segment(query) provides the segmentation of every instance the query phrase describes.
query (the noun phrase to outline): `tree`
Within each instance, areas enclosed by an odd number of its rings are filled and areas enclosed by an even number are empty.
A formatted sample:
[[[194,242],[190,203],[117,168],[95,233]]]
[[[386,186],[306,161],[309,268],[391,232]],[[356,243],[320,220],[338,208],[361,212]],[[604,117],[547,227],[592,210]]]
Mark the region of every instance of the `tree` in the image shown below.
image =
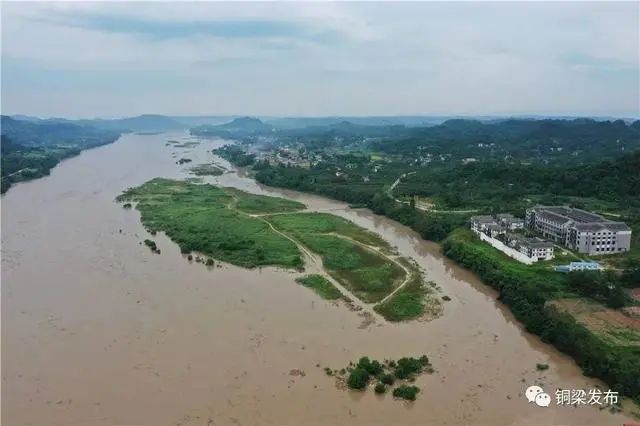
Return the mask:
[[[369,373],[364,369],[360,367],[356,367],[356,368],[352,370],[347,380],[347,385],[350,389],[363,390],[367,385],[369,381],[370,377]]]

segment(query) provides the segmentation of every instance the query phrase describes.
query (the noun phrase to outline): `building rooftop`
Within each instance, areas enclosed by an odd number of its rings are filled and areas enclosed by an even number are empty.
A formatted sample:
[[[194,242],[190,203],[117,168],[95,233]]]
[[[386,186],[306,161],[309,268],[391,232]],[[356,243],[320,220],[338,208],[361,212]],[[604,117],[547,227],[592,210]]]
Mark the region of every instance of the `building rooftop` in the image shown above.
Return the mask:
[[[570,221],[574,222],[574,225],[577,230],[587,232],[595,232],[603,230],[616,231],[630,231],[630,229],[624,222],[619,222],[611,221],[598,214],[592,213],[581,209],[573,208],[566,206],[536,206],[534,208],[541,217],[554,222],[564,224]]]
[[[501,219],[514,219],[514,216],[512,214],[506,213],[502,213],[504,214],[496,214],[496,218]]]
[[[579,231],[587,232],[608,231],[616,231],[614,232],[623,231],[629,231],[632,229],[624,223],[620,222],[614,222],[607,221],[599,223],[579,223],[574,226]]]
[[[479,215],[477,216],[473,216],[469,219],[473,222],[484,223],[493,223],[497,221],[491,216],[489,215]]]

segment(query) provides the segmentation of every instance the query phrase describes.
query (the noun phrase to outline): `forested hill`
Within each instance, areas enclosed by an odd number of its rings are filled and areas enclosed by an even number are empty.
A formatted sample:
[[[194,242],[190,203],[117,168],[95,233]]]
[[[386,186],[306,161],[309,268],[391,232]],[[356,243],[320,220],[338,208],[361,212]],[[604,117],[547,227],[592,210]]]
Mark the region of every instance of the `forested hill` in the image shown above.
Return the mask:
[[[595,198],[625,205],[631,207],[640,208],[640,150],[622,155],[618,158],[571,166],[532,164],[499,160],[478,162],[466,164],[457,163],[449,165],[417,168],[403,180],[396,190],[398,195],[421,195],[431,197],[450,208],[465,206],[503,208],[513,207],[534,196],[542,196],[546,202],[553,203],[555,198],[566,196]]]
[[[16,120],[6,116],[1,116],[1,184],[0,189],[2,193],[6,192],[13,183],[37,178],[48,174],[52,168],[63,159],[76,155],[85,149],[114,142],[120,135],[120,131],[102,130],[91,127],[62,122],[36,121]]]
[[[17,120],[7,116],[1,116],[1,134],[9,138],[12,143],[22,145],[28,147],[42,147],[51,146],[72,145],[83,148],[100,145],[111,142],[118,138],[121,133],[120,131],[99,129],[89,126],[82,126],[74,124],[70,122],[44,121],[33,122],[33,121]]]
[[[463,119],[451,119],[436,125],[409,126],[399,123],[387,124],[382,121],[374,121],[369,124],[356,123],[345,120],[337,122],[317,120],[304,127],[277,127],[278,121],[264,123],[258,119],[245,117],[217,126],[208,125],[192,128],[191,133],[202,136],[219,136],[249,142],[260,140],[284,145],[301,143],[310,149],[353,148],[370,150],[385,154],[428,161],[432,159],[457,160],[468,158],[477,159],[507,159],[511,158],[536,162],[589,162],[615,157],[640,148],[640,121],[628,123],[622,120],[602,121],[584,118],[574,119],[506,119],[486,121]]]
[[[494,122],[482,122],[473,120],[453,119],[436,126],[411,129],[411,133],[405,136],[383,138],[372,143],[370,148],[391,154],[418,155],[422,153],[436,155],[451,155],[456,158],[465,157],[502,158],[506,156],[523,159],[545,159],[550,160],[572,158],[579,161],[616,156],[640,148],[640,121],[628,124],[621,120],[611,121],[597,121],[590,119],[560,120],[555,119],[533,120],[512,119]]]

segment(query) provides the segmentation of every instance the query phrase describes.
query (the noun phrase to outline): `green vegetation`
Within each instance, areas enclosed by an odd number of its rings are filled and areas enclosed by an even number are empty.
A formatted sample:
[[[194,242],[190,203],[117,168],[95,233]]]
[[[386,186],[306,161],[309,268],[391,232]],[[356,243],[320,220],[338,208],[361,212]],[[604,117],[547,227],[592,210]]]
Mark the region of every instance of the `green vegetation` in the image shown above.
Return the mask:
[[[195,166],[190,169],[191,173],[197,176],[218,176],[223,174],[225,170],[221,167],[214,164],[201,164]]]
[[[252,194],[232,188],[224,188],[225,192],[233,196],[235,201],[235,208],[249,214],[266,214],[277,213],[301,210],[305,208],[305,204],[281,198],[260,195]]]
[[[372,303],[381,300],[406,279],[405,272],[398,262],[385,255],[392,250],[381,238],[342,218],[320,213],[294,213],[304,208],[304,204],[282,199],[251,194],[231,188],[218,188],[211,185],[157,178],[137,187],[126,191],[116,199],[128,203],[137,202],[136,207],[141,213],[141,220],[151,234],[162,231],[180,246],[181,253],[190,255],[194,251],[212,257],[203,259],[196,257],[196,261],[213,267],[215,258],[244,267],[276,265],[301,269],[304,265],[299,249],[289,237],[321,256],[328,273],[362,300]],[[424,313],[426,291],[417,271],[408,284],[381,306],[380,313],[393,321],[412,319]],[[328,300],[345,299],[341,292],[321,275],[311,275],[296,280]]]
[[[192,162],[192,159],[188,158],[181,158],[175,163],[181,165],[183,164]]]
[[[246,154],[243,149],[237,146],[233,145],[226,145],[222,147],[214,150],[213,149],[213,153],[227,160],[231,163],[239,167],[243,167],[248,166],[253,164],[255,160],[255,156],[252,154]]]
[[[193,141],[186,141],[188,142],[180,143],[175,143],[173,146],[177,148],[191,148],[199,145],[200,143],[201,142]]]
[[[362,368],[358,367],[351,371],[347,380],[347,386],[351,389],[357,390],[361,390],[365,389],[368,384],[370,377],[369,372]]]
[[[413,401],[415,400],[417,395],[421,390],[416,386],[403,385],[404,384],[393,390],[393,396],[397,398]]]
[[[387,390],[385,384],[381,383],[377,383],[374,388],[375,393],[380,394],[384,394],[386,391]]]
[[[158,249],[156,244],[155,241],[149,239],[145,239],[144,242],[145,245],[150,248],[151,251],[156,254],[160,254],[161,253],[160,249]]]
[[[194,251],[240,266],[252,268],[257,266],[276,265],[301,269],[303,263],[300,254],[294,243],[270,229],[269,225],[258,219],[250,217],[232,207],[233,197],[223,190],[210,185],[201,185],[180,181],[156,178],[136,188],[129,189],[118,197],[118,201],[137,201],[136,207],[141,213],[141,219],[146,229],[164,232],[179,245],[183,253]]]
[[[382,384],[391,386],[392,385],[395,383],[395,379],[394,375],[388,373],[384,373],[379,376],[379,379]]]
[[[320,275],[314,274],[303,277],[296,279],[296,281],[304,286],[312,289],[319,295],[324,299],[329,300],[336,300],[344,298],[343,294],[328,280]]]
[[[373,237],[352,224],[345,231],[339,227],[325,227],[328,222],[327,215],[315,213],[299,213],[301,214],[278,215],[271,216],[268,220],[279,230],[288,234],[322,257],[324,267],[333,277],[361,299],[368,302],[375,302],[380,300],[395,288],[404,277],[404,271],[396,264],[377,252],[361,245],[348,238],[350,234],[359,239],[366,238],[369,242]],[[348,222],[336,221],[346,227]],[[338,233],[342,230],[348,235]]]
[[[544,371],[548,369],[550,365],[542,363],[537,363],[536,365],[536,369],[539,371]]]
[[[553,344],[562,351],[571,355],[582,368],[586,375],[598,377],[608,383],[613,389],[633,398],[640,398],[640,383],[637,379],[640,375],[640,346],[616,344],[612,339],[604,338],[590,329],[572,315],[557,307],[553,302],[562,298],[573,298],[577,297],[576,291],[586,292],[595,297],[602,297],[606,300],[608,294],[617,294],[616,289],[604,295],[600,279],[616,287],[623,283],[607,280],[607,274],[594,280],[592,284],[578,288],[570,283],[577,277],[588,279],[593,275],[556,273],[542,265],[527,266],[512,260],[498,251],[474,238],[468,230],[457,230],[443,244],[444,254],[477,273],[483,281],[500,292],[499,299],[510,308],[518,320],[524,324],[527,330],[540,336],[542,340]]]
[[[405,357],[400,359],[396,362],[396,366],[394,372],[395,377],[399,379],[409,379],[422,372],[424,367],[429,365],[428,356],[424,355],[418,359],[409,357],[410,358]]]
[[[303,234],[338,234],[349,238],[366,245],[375,246],[380,248],[389,249],[388,243],[376,234],[356,225],[352,222],[340,217],[325,213],[310,213],[301,215],[285,215],[273,216],[270,220],[280,228],[297,235]]]
[[[313,128],[278,132],[273,151],[292,153],[294,163],[309,162],[310,168],[274,164],[275,156],[261,162],[241,155],[243,145],[235,146],[236,156],[252,166],[256,180],[264,184],[319,194],[370,209],[412,228],[427,240],[442,241],[445,255],[468,267],[500,292],[500,298],[529,330],[575,358],[586,374],[602,378],[616,390],[640,399],[640,383],[630,377],[640,377],[640,348],[635,344],[636,334],[627,328],[609,327],[597,332],[572,312],[560,309],[555,301],[587,297],[614,310],[634,304],[628,296],[628,288],[637,287],[640,277],[640,153],[640,120],[629,125],[621,121],[576,120],[508,120],[486,123],[470,120],[451,120],[429,128],[406,128],[402,126],[359,126],[347,122]],[[550,268],[551,264],[573,260],[568,256],[559,256],[556,260],[528,266],[516,262],[489,246],[478,241],[466,229],[470,214],[508,212],[522,217],[526,208],[536,204],[565,204],[598,212],[612,219],[626,222],[633,230],[630,253],[600,257],[604,264],[617,268],[615,273],[558,274]],[[421,316],[420,310],[430,308],[421,296],[421,284],[417,282],[407,286],[375,309],[389,319],[403,319]],[[243,143],[256,139],[248,136]]]
[[[426,298],[429,291],[423,282],[420,276],[413,273],[409,282],[400,290],[387,300],[375,306],[374,310],[390,321],[402,321],[416,319],[421,317],[425,314],[427,301]],[[430,303],[438,303],[431,299]]]
[[[398,387],[393,390],[393,397],[414,401],[419,390],[417,386],[408,386],[405,382],[414,382],[417,376],[425,372],[432,373],[433,369],[430,364],[427,356],[424,355],[419,358],[407,357],[402,358],[397,361],[392,360],[388,360],[383,363],[365,356],[359,359],[355,366],[352,361],[347,369],[341,369],[337,374],[337,380],[345,380],[346,384],[349,389],[362,391],[366,389],[372,380],[378,380],[373,391],[378,394],[383,394],[398,381],[402,382]],[[346,379],[343,376],[348,372]],[[328,366],[326,370],[332,371]]]
[[[2,133],[0,142],[1,176],[0,193],[6,192],[13,183],[30,180],[48,175],[51,169],[64,159],[77,155],[83,150],[113,142],[120,136],[120,132],[116,130],[103,130],[84,125],[79,126],[67,121],[46,120],[36,120],[32,121],[18,120],[2,115],[0,129]]]

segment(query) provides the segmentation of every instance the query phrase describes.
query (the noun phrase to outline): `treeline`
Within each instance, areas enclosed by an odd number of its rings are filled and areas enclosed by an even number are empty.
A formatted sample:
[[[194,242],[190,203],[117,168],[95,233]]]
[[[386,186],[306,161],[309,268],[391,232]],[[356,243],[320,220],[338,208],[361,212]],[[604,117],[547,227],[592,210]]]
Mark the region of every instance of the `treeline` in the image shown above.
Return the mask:
[[[625,271],[621,277],[616,275],[613,271],[598,272],[596,271],[577,271],[569,274],[568,285],[573,291],[604,303],[608,306],[615,309],[623,307],[630,303],[630,298],[627,294],[624,288],[625,285],[634,285],[631,281],[640,270],[637,266],[636,269]]]
[[[0,186],[0,193],[4,193],[10,188],[13,183],[38,178],[49,174],[50,170],[58,164],[63,159],[80,154],[80,149],[72,147],[62,148],[26,147],[14,143],[3,134],[0,143],[0,163],[2,171]]]
[[[623,120],[607,121],[597,121],[590,119],[578,119],[572,120],[550,119],[537,120],[515,119],[487,122],[463,119],[453,119],[436,126],[412,129],[409,135],[396,132],[392,137],[384,138],[372,142],[371,148],[391,154],[412,155],[422,152],[429,152],[433,154],[449,154],[458,158],[473,157],[502,159],[505,155],[521,159],[543,159],[574,162],[576,158],[594,160],[606,157],[615,157],[627,151],[640,148],[640,120],[628,125]]]
[[[416,209],[410,205],[399,203],[378,189],[363,190],[359,186],[328,184],[319,184],[316,178],[305,169],[295,167],[277,166],[271,166],[265,163],[258,163],[255,168],[256,172],[255,179],[259,182],[266,185],[319,194],[355,205],[364,206],[376,213],[390,218],[412,228],[424,238],[430,240],[439,241],[445,238],[453,229],[465,225],[468,219],[467,215],[429,213]]]
[[[120,136],[120,132],[116,130],[105,130],[63,122],[44,120],[33,121],[17,120],[7,116],[1,116],[1,174],[0,193],[6,192],[13,183],[38,178],[49,174],[50,170],[63,159],[79,154],[81,150],[113,142]]]
[[[443,242],[443,251],[445,255],[475,272],[486,283],[500,292],[499,299],[509,307],[519,321],[523,323],[528,331],[540,336],[542,340],[552,344],[575,359],[586,375],[598,377],[606,382],[616,391],[634,398],[640,398],[640,346],[616,346],[608,344],[575,320],[571,315],[558,311],[549,302],[568,284],[562,281],[570,279],[564,275],[551,272],[522,273],[505,262],[499,262],[484,250],[480,249],[475,244],[469,244],[455,232]]]
[[[547,195],[548,201],[564,196],[590,197],[614,202],[625,201],[626,207],[640,207],[640,150],[623,155],[616,159],[567,167],[533,164],[529,165],[511,161],[482,161],[464,165],[459,163],[449,165],[418,168],[398,186],[397,193],[408,195],[416,194],[435,198],[445,206],[453,208],[465,206],[502,208],[515,203],[521,203],[523,198],[532,194]]]
[[[244,167],[249,166],[254,164],[255,160],[255,155],[245,153],[243,149],[239,147],[232,145],[227,145],[213,150],[212,152],[217,155],[225,159],[231,163],[239,167]]]
[[[122,131],[116,130],[112,130],[100,129],[85,125],[79,125],[68,122],[45,120],[33,121],[17,120],[7,116],[1,116],[1,132],[13,142],[22,146],[30,147],[75,146],[83,149],[106,144],[115,141],[120,135]]]

